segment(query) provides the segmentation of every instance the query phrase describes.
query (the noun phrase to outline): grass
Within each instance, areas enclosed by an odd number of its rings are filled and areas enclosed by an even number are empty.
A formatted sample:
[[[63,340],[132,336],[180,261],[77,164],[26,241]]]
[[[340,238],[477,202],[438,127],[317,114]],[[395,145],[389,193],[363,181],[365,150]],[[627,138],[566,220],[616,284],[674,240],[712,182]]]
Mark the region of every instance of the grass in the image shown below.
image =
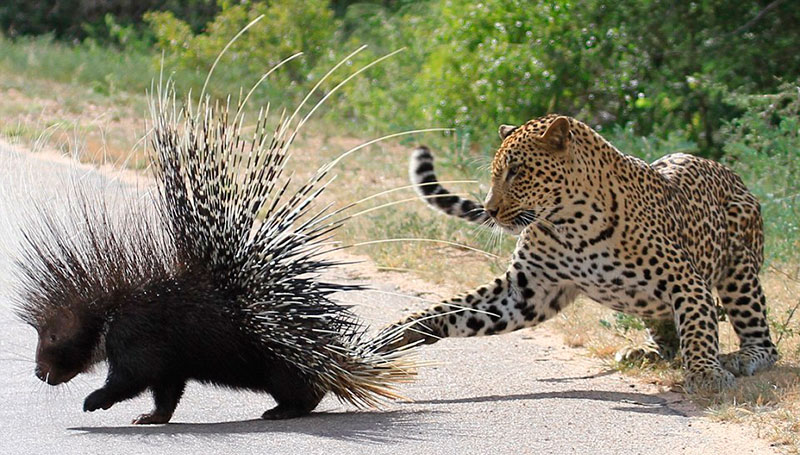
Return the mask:
[[[144,92],[153,73],[152,59],[142,55],[122,55],[110,50],[88,46],[68,47],[44,40],[31,40],[13,44],[0,39],[0,135],[14,142],[40,145],[65,152],[79,151],[84,160],[96,164],[127,162],[129,167],[141,168],[146,165],[141,141],[147,116]],[[435,213],[416,199],[412,190],[408,189],[375,198],[355,208],[355,212],[406,198],[412,201],[368,211],[346,226],[338,238],[347,245],[380,239],[409,238],[442,239],[495,253],[500,259],[493,259],[466,249],[435,243],[405,241],[353,247],[353,253],[369,255],[380,267],[416,274],[452,292],[473,288],[503,272],[515,241],[507,236],[495,237],[471,225]],[[751,378],[740,379],[731,392],[712,397],[691,397],[714,419],[751,424],[787,453],[800,453],[800,382],[800,326],[795,311],[800,303],[800,270],[795,265],[799,259],[795,253],[792,260],[777,263],[763,273],[774,337],[780,340],[781,361],[775,369]],[[459,180],[487,173],[476,170],[481,160],[472,148],[451,138],[428,135],[374,145],[342,161],[335,171],[340,176],[323,198],[343,205],[389,189],[407,185],[407,160],[411,144],[430,141],[451,151],[436,162],[442,180]],[[562,333],[566,345],[582,347],[620,371],[666,388],[679,388],[682,377],[678,366],[659,363],[648,365],[616,364],[613,354],[626,343],[641,341],[643,332],[617,320],[614,312],[582,298],[547,324]],[[359,138],[345,137],[323,113],[313,134],[303,135],[295,147],[294,166],[301,174],[315,168],[363,141]],[[674,144],[643,143],[617,132],[612,135],[627,147],[650,159],[674,148]],[[479,197],[487,190],[484,177],[479,184],[451,184],[452,189]],[[720,332],[723,351],[734,350],[736,337],[726,322]]]

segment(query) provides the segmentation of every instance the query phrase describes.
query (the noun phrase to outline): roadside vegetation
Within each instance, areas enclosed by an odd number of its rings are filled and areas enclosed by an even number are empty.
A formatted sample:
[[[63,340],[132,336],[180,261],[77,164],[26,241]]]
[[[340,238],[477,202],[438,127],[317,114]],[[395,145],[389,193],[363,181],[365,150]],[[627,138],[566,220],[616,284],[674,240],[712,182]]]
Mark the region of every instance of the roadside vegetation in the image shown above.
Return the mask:
[[[323,105],[301,139],[295,158],[298,171],[320,164],[369,139],[404,130],[451,126],[455,131],[405,137],[371,146],[343,160],[328,198],[346,204],[406,184],[409,147],[421,142],[434,146],[441,180],[476,180],[448,185],[459,192],[481,198],[486,191],[487,171],[500,123],[519,123],[548,112],[561,112],[587,121],[622,151],[650,161],[672,152],[691,153],[719,160],[734,168],[762,202],[767,240],[764,274],[773,333],[783,358],[774,371],[741,381],[729,395],[695,398],[714,418],[750,422],[786,452],[800,452],[800,315],[795,314],[800,304],[800,52],[800,35],[786,31],[800,29],[800,5],[786,0],[733,2],[717,0],[675,3],[657,0],[621,2],[594,0],[523,2],[519,0],[436,0],[414,1],[285,0],[240,2],[208,0],[121,2],[76,2],[79,13],[59,10],[61,3],[34,12],[21,0],[11,0],[0,7],[0,135],[6,140],[70,153],[78,149],[84,161],[145,168],[146,92],[161,69],[185,92],[200,93],[209,69],[232,36],[261,14],[265,16],[230,47],[218,64],[207,91],[221,100],[248,90],[269,68],[298,51],[305,52],[262,83],[249,100],[251,111],[270,100],[272,109],[293,108],[332,66],[365,43],[368,47],[347,61],[310,101],[312,105],[355,70],[399,48],[405,49],[348,82]],[[362,213],[339,237],[346,244],[398,238],[442,239],[485,251],[488,255],[443,244],[409,241],[369,244],[352,250],[371,256],[380,267],[414,273],[454,291],[475,286],[502,272],[514,240],[441,216],[412,200]],[[680,383],[680,371],[669,364],[621,365],[613,361],[615,349],[644,336],[638,321],[604,309],[588,301],[580,301],[550,324],[562,331],[567,344],[584,347],[613,367],[671,389]],[[415,196],[409,188],[379,197],[353,209],[357,212]],[[735,349],[735,336],[726,324],[721,335],[725,350]]]

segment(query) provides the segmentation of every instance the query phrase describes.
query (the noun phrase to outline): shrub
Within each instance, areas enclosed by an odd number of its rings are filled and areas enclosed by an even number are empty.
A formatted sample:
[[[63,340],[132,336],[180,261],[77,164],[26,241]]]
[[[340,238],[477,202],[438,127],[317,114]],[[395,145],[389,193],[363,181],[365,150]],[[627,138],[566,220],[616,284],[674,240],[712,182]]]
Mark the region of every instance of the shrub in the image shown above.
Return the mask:
[[[150,24],[160,48],[167,53],[167,67],[205,74],[226,44],[244,27],[262,13],[264,18],[236,41],[224,56],[220,63],[222,69],[216,74],[214,87],[217,93],[236,93],[242,87],[246,87],[258,80],[263,73],[285,58],[299,51],[304,51],[304,56],[289,63],[255,93],[255,98],[264,97],[267,90],[280,90],[279,94],[291,98],[299,94],[298,85],[302,87],[310,80],[315,80],[320,76],[316,69],[321,60],[330,53],[337,25],[326,0],[312,0],[297,2],[290,0],[276,0],[268,3],[264,2],[243,3],[221,2],[221,10],[203,33],[194,33],[189,25],[169,11],[146,13],[145,20]]]
[[[194,30],[198,31],[213,18],[218,9],[216,0],[35,0],[4,0],[0,5],[0,29],[8,36],[51,34],[60,39],[79,40],[90,37],[103,42],[107,40],[114,42],[114,24],[120,24],[138,32],[142,31],[141,25],[143,13],[152,10],[171,11],[188,22]]]
[[[800,82],[783,84],[777,93],[766,95],[732,95],[729,101],[745,111],[742,115],[728,123],[722,131],[726,138],[724,147],[725,161],[737,171],[751,190],[759,197],[765,222],[767,258],[784,261],[797,258],[800,250]]]

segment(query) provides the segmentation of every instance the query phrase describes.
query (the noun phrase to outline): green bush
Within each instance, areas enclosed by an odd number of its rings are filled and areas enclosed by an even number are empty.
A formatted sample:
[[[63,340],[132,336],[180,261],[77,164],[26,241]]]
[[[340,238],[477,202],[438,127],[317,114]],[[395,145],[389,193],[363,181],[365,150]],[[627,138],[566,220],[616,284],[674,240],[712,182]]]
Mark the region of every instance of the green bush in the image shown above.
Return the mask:
[[[239,38],[226,53],[220,62],[220,67],[215,76],[214,90],[220,94],[237,93],[242,86],[246,89],[258,80],[262,74],[285,58],[299,51],[305,53],[302,57],[291,62],[264,84],[254,95],[258,99],[266,99],[266,93],[278,94],[278,99],[285,98],[294,99],[309,85],[309,81],[315,81],[321,76],[320,61],[341,50],[331,48],[338,25],[326,0],[312,0],[301,2],[290,0],[276,0],[268,3],[264,2],[243,3],[221,2],[221,11],[207,27],[203,33],[194,33],[189,25],[168,11],[146,13],[145,20],[150,24],[160,48],[166,52],[166,67],[205,75],[227,43],[249,23],[260,15],[264,15],[263,19]]]
[[[496,0],[478,3],[464,0],[439,1],[436,8],[443,19],[433,33],[434,37],[429,56],[422,66],[417,81],[418,87],[423,87],[411,101],[411,108],[422,113],[428,121],[450,122],[469,131],[476,140],[494,139],[497,125],[501,123],[518,124],[551,111],[573,114],[591,122],[596,107],[603,103],[613,104],[616,94],[607,92],[597,81],[611,49],[595,40],[596,31],[586,27],[589,21],[582,1],[574,3],[539,1],[533,3],[521,0]]]
[[[732,96],[730,101],[745,111],[741,116],[727,124],[723,131],[726,140],[724,145],[725,161],[734,168],[748,186],[760,199],[765,222],[767,259],[783,261],[797,258],[800,250],[800,82],[792,84],[784,84],[777,93],[768,95],[744,95]]]
[[[722,125],[741,112],[726,98],[729,90],[756,93],[777,89],[780,77],[793,78],[800,72],[800,35],[783,33],[800,25],[800,5],[781,1],[768,10],[757,2],[708,1],[677,3],[660,0],[609,2],[599,0],[555,1],[490,0],[475,2],[464,0],[433,0],[413,8],[383,9],[370,5],[379,21],[361,21],[386,38],[384,42],[410,48],[399,60],[402,66],[387,73],[407,107],[400,113],[374,107],[370,116],[387,121],[451,124],[470,133],[476,145],[492,141],[498,123],[519,123],[550,111],[573,115],[598,128],[624,124],[638,135],[666,138],[680,131],[686,139],[698,144],[698,154],[719,158],[723,149]],[[353,36],[370,39],[370,34],[355,26]],[[382,87],[387,81],[372,83]]]
[[[361,67],[384,55],[402,48],[400,53],[372,68],[360,77],[352,80],[342,88],[340,97],[335,100],[337,120],[347,125],[349,130],[367,134],[384,133],[388,131],[436,126],[453,126],[449,121],[434,124],[409,104],[410,99],[419,91],[426,92],[418,87],[416,80],[421,65],[427,57],[426,45],[429,41],[429,31],[439,18],[430,14],[430,4],[426,2],[410,2],[392,9],[374,3],[360,3],[349,6],[341,18],[342,41],[336,46],[351,50],[363,45],[369,46],[353,59],[353,67]]]
[[[188,22],[198,32],[218,11],[217,0],[39,0],[4,0],[0,5],[0,29],[5,35],[13,37],[19,36],[48,34],[64,40],[81,40],[88,37],[103,42],[110,42],[114,44],[125,44],[115,41],[114,25],[120,25],[138,34],[147,32],[142,28],[142,17],[145,12],[153,10],[170,11]]]

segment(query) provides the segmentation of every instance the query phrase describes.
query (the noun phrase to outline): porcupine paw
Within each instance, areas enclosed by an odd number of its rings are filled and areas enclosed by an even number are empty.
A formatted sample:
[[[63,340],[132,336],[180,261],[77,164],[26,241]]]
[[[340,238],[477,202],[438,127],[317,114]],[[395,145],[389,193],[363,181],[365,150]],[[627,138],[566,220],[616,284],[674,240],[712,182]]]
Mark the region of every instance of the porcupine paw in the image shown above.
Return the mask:
[[[168,423],[172,416],[161,413],[155,412],[140,415],[131,422],[135,425],[150,424],[164,424]]]
[[[735,379],[733,374],[719,366],[713,366],[695,371],[689,371],[685,372],[684,389],[687,393],[696,393],[709,392],[713,393],[723,391],[733,386]]]
[[[93,392],[85,399],[83,408],[84,412],[92,412],[99,409],[108,410],[115,402],[109,398],[106,390],[101,388]]]
[[[263,413],[261,417],[266,420],[279,420],[295,418],[309,414],[310,411],[295,406],[280,404],[279,405]]]

